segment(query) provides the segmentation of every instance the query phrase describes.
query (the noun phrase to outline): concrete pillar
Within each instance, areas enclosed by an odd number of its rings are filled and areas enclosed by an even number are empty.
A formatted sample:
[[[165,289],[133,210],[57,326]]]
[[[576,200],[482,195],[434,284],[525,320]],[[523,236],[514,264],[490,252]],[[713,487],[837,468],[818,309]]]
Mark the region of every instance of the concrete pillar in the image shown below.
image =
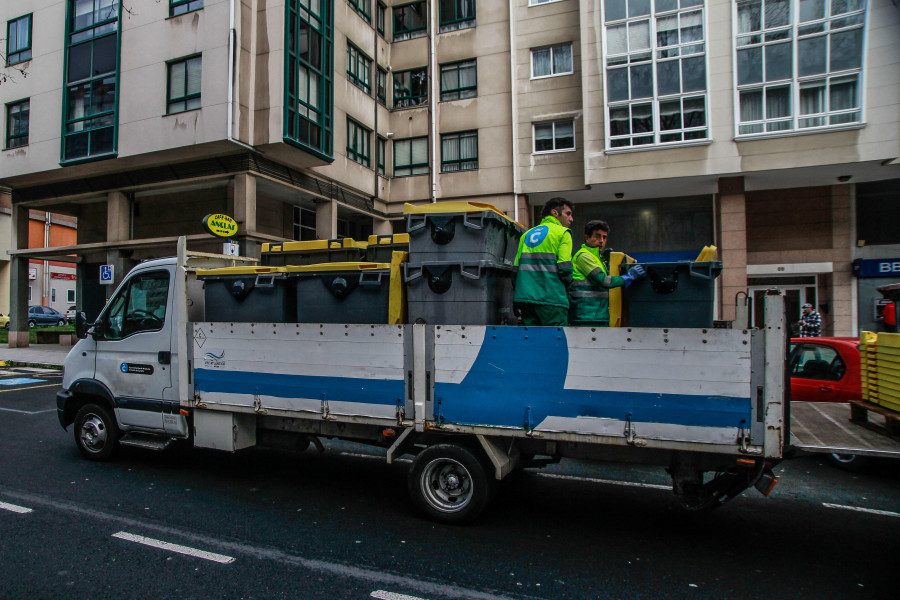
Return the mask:
[[[833,274],[830,293],[831,301],[829,306],[833,329],[830,335],[841,336],[854,336],[858,334],[853,311],[853,288],[856,284],[856,280],[852,275],[852,258],[851,253],[852,235],[851,224],[852,196],[855,190],[854,185],[838,185],[832,187],[832,250]]]
[[[373,219],[373,233],[376,235],[391,235],[393,232],[393,227],[391,221],[384,219]]]
[[[250,241],[247,236],[257,233],[257,180],[254,175],[246,173],[235,175],[231,189],[232,196],[233,216],[238,223],[238,236],[241,247],[239,253],[243,256],[260,257],[260,242]]]
[[[120,241],[126,241],[130,239],[131,219],[130,203],[126,195],[120,192],[109,192],[107,199],[107,241],[111,242]]]
[[[29,262],[27,258],[15,256],[10,260],[10,322],[8,344],[10,348],[29,346],[29,329],[27,321],[28,304]],[[28,249],[29,221],[29,210],[14,202],[12,206],[12,216],[11,249]]]
[[[721,320],[735,320],[735,299],[737,292],[747,290],[746,206],[743,177],[720,178],[717,207],[719,254],[723,264],[723,271],[719,279],[721,309],[719,313]]]
[[[316,208],[316,234],[318,239],[332,239],[337,237],[337,202],[333,200],[325,200],[317,203]]]
[[[107,250],[106,264],[112,265],[114,269],[113,284],[109,285],[104,285],[105,291],[105,298],[108,301],[112,294],[127,274],[135,264],[135,261],[125,256],[121,250]]]

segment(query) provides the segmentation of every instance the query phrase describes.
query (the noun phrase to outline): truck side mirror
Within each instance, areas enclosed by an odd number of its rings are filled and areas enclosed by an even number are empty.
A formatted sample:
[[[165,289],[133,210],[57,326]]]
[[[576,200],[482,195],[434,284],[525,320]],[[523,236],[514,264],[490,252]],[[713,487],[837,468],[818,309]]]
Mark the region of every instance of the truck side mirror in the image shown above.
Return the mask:
[[[82,339],[86,338],[89,326],[91,325],[87,321],[86,316],[84,312],[77,312],[75,320],[75,333],[77,338]]]

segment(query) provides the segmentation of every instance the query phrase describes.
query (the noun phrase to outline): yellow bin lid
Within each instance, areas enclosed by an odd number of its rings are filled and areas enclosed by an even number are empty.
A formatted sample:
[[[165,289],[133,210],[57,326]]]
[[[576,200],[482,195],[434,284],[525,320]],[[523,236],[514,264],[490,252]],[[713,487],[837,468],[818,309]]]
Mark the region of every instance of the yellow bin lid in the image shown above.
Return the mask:
[[[345,271],[358,271],[377,270],[381,269],[386,270],[390,269],[391,265],[387,263],[355,262],[330,262],[310,265],[290,266],[284,267],[288,273],[309,273],[322,272]]]
[[[399,234],[377,235],[370,235],[368,239],[368,245],[380,245],[403,244],[409,244],[409,233],[397,233]]]
[[[509,222],[514,223],[522,227],[522,225],[511,219],[505,214],[492,205],[486,203],[482,203],[461,201],[445,201],[419,205],[414,205],[409,203],[405,203],[404,208],[404,214],[437,214],[460,213],[489,212],[494,212]]]
[[[279,274],[285,274],[285,267],[263,266],[238,266],[236,267],[227,267],[212,269],[197,269],[196,274],[200,276],[239,275]]]

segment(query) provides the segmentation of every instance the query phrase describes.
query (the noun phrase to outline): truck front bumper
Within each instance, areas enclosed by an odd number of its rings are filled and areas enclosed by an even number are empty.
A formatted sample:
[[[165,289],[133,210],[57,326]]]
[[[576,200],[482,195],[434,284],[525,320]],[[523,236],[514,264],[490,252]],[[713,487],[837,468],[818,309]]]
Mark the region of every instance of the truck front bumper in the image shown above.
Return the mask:
[[[56,397],[57,403],[57,415],[60,423],[64,430],[65,430],[72,420],[67,418],[67,410],[68,405],[71,400],[73,395],[70,391],[63,389],[57,393]]]

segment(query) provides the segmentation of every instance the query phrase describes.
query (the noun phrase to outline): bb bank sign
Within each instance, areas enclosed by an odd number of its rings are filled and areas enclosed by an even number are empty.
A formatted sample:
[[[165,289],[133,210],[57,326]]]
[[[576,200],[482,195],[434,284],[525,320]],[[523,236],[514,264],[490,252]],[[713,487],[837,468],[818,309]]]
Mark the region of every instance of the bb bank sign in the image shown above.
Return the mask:
[[[889,259],[856,259],[853,263],[853,273],[858,277],[864,278],[877,277],[900,277],[900,258],[891,258]]]

